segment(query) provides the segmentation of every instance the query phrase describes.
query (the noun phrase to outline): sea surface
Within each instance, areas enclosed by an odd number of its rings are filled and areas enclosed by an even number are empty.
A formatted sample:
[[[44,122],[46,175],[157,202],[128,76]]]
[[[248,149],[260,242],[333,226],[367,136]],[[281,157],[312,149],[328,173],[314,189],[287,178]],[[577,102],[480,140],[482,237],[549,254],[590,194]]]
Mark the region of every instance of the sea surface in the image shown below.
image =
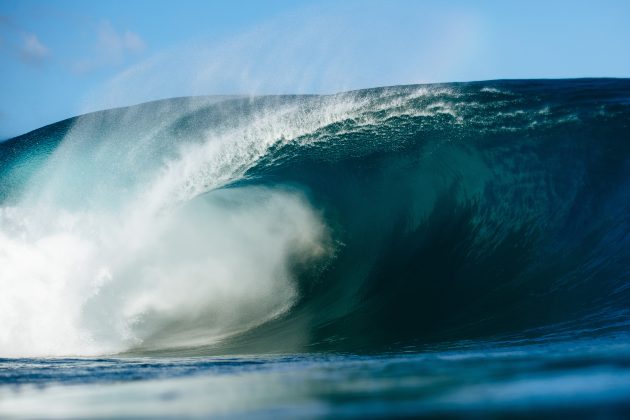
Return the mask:
[[[523,417],[628,418],[630,407],[630,79],[575,79],[567,80],[519,80],[385,87],[329,95],[229,96],[176,98],[82,115],[0,142],[0,418],[103,418],[258,417],[262,418]]]

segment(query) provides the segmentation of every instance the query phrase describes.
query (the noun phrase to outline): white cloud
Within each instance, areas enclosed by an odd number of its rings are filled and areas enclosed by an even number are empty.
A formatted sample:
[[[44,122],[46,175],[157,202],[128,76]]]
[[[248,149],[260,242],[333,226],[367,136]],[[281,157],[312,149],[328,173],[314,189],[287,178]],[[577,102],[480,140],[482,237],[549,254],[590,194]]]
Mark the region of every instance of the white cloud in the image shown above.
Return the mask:
[[[118,33],[109,21],[102,21],[99,27],[98,34],[98,49],[103,53],[107,55],[111,58],[121,58],[126,52],[135,53],[142,52],[145,48],[145,44],[138,34],[135,33],[128,30],[123,33]]]
[[[22,43],[20,47],[20,57],[22,61],[28,64],[42,64],[51,54],[50,49],[41,42],[35,34],[31,33],[24,33]]]
[[[24,29],[7,16],[0,15],[0,30],[2,33],[0,37],[0,49],[12,56],[17,58],[24,63],[30,65],[41,65],[52,56],[50,48],[41,41],[36,34],[28,31]]]
[[[97,69],[102,67],[119,64],[123,62],[127,56],[140,54],[146,49],[146,43],[137,33],[127,30],[118,32],[109,21],[105,21],[100,22],[97,32],[97,40],[94,51],[94,56],[76,62],[74,67],[77,72],[82,73]]]

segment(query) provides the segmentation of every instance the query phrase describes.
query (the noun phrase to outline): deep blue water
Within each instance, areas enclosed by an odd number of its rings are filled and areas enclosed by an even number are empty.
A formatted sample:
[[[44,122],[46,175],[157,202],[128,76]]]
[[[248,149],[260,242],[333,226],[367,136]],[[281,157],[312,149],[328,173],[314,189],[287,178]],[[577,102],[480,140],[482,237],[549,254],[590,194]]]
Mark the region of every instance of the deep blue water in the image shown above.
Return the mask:
[[[630,392],[630,79],[580,79],[501,81],[379,88],[326,96],[287,96],[178,98],[76,117],[0,143],[0,358],[0,417],[177,417],[236,416],[279,417],[527,416],[622,418],[628,415]]]

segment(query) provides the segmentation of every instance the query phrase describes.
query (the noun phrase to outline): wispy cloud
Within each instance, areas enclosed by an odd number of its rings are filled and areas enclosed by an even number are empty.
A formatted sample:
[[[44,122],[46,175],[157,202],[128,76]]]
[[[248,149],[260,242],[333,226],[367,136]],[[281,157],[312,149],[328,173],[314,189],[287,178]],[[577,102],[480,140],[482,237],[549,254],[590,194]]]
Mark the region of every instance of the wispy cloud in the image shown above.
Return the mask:
[[[125,52],[137,53],[143,51],[145,47],[145,44],[138,34],[127,30],[123,33],[118,34],[109,21],[103,21],[99,28],[99,47],[106,53],[111,56],[122,56]]]
[[[97,40],[92,57],[83,59],[76,62],[74,68],[78,73],[84,73],[104,67],[122,63],[128,56],[142,53],[146,48],[146,43],[138,34],[129,30],[121,31],[117,31],[109,21],[105,20],[98,25],[97,32]]]
[[[36,35],[32,33],[25,33],[23,36],[22,44],[20,48],[20,55],[21,59],[24,63],[38,65],[42,64],[47,59],[51,56],[50,49],[42,43]]]
[[[28,31],[24,29],[7,16],[0,16],[0,28],[4,34],[0,38],[0,50],[3,50],[10,54],[15,56],[23,63],[29,65],[39,66],[45,63],[52,55],[50,48],[43,43],[36,34]]]

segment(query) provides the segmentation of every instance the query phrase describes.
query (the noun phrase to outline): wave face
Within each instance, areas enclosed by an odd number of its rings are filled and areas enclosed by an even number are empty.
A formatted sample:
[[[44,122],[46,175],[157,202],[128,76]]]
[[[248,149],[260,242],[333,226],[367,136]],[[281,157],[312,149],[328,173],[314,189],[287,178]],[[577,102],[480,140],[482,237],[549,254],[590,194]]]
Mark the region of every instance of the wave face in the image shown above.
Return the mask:
[[[57,123],[0,144],[0,356],[132,354],[193,354],[316,351],[380,351],[464,340],[491,339],[521,340],[628,332],[630,311],[630,79],[546,81],[500,81],[382,88],[325,96],[217,97],[173,99],[85,115]]]

